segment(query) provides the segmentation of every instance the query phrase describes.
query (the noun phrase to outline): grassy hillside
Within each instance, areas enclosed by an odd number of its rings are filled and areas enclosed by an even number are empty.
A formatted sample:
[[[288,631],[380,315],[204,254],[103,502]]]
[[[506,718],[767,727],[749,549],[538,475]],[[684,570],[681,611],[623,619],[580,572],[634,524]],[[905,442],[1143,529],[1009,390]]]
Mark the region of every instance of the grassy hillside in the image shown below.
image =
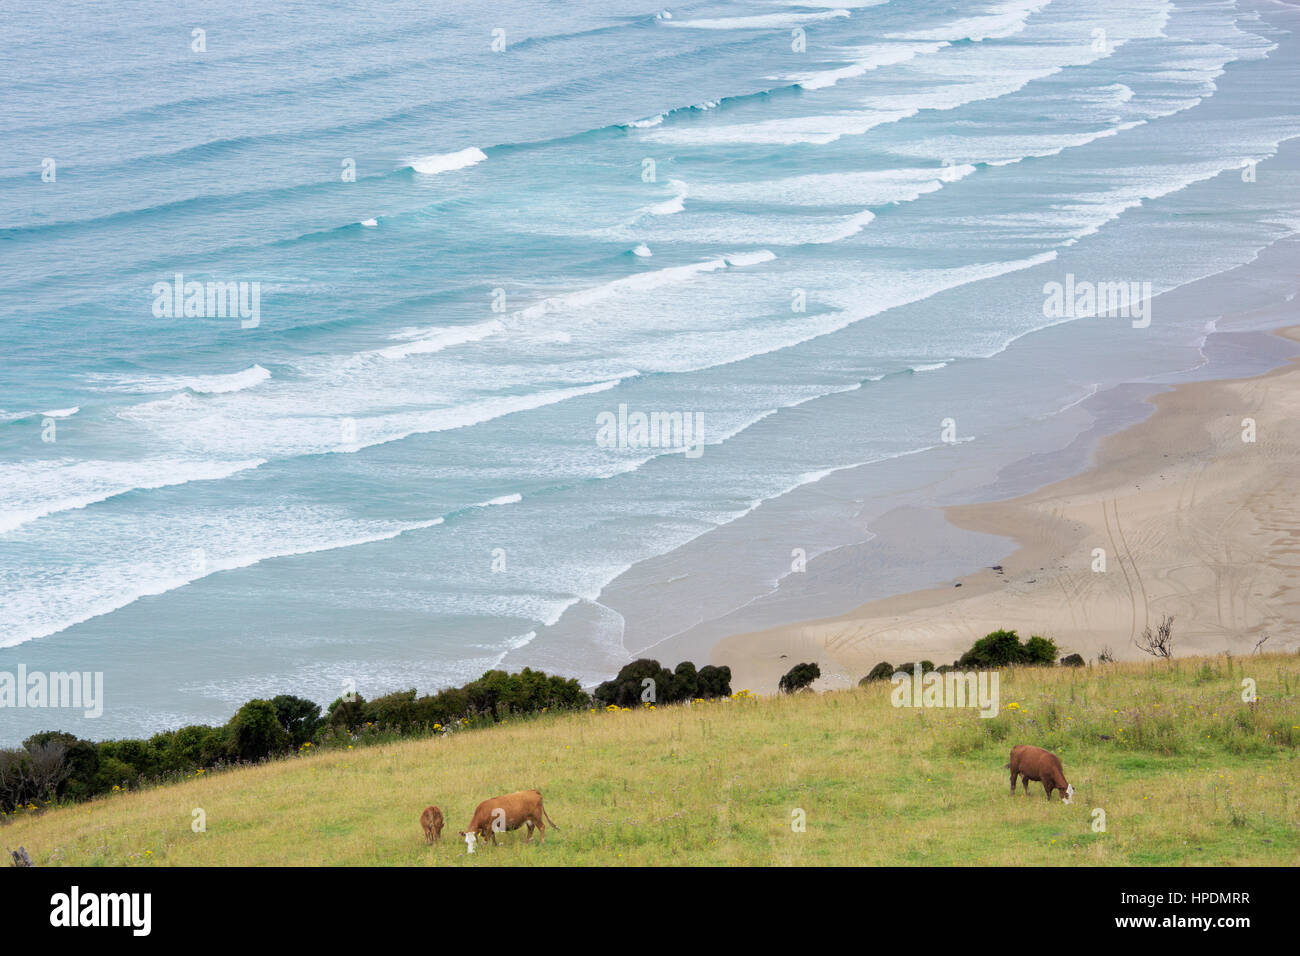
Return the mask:
[[[378,864],[429,866],[680,864],[1300,864],[1300,658],[1292,654],[1002,672],[1000,715],[982,720],[974,711],[894,708],[888,683],[858,690],[630,711],[553,715],[437,738],[298,757],[14,818],[0,828],[0,846],[26,846],[37,864],[141,865]],[[530,787],[539,788],[560,831],[549,830],[545,846],[524,846],[522,830],[505,836],[502,846],[469,856],[456,836],[481,798]],[[1013,743],[1036,743],[1059,753],[1077,796],[1073,805],[1045,801],[1040,784],[1009,798],[1006,762]],[[425,847],[417,818],[427,803],[439,804],[448,820],[442,847]],[[1261,699],[1254,707],[1241,701],[1242,678],[1255,679]],[[205,811],[207,832],[191,832],[194,808]],[[1105,811],[1107,832],[1093,832],[1094,807]],[[806,832],[791,829],[796,809],[806,813]]]

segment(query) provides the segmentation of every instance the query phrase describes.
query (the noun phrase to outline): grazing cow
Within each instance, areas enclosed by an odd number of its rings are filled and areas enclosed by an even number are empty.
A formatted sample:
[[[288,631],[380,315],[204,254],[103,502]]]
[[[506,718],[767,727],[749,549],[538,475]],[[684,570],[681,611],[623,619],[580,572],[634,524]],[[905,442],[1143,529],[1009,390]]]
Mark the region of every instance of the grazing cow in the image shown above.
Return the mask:
[[[440,841],[441,834],[444,824],[443,814],[437,806],[429,806],[421,813],[420,822],[424,832],[427,845]]]
[[[1051,799],[1053,790],[1059,790],[1061,794],[1061,802],[1067,804],[1072,801],[1074,790],[1065,777],[1061,760],[1055,755],[1039,747],[1028,745],[1017,745],[1011,751],[1009,763],[1004,765],[1010,769],[1010,794],[1015,795],[1017,776],[1022,778],[1025,792],[1027,795],[1030,780],[1040,781],[1044,784],[1047,800]]]
[[[497,844],[496,832],[516,829],[526,824],[529,833],[524,842],[530,842],[535,827],[539,832],[539,843],[544,842],[545,828],[547,823],[559,830],[544,809],[541,792],[534,789],[492,798],[479,803],[466,830],[459,833],[465,839],[470,853],[474,852],[475,843],[491,838],[493,845]]]

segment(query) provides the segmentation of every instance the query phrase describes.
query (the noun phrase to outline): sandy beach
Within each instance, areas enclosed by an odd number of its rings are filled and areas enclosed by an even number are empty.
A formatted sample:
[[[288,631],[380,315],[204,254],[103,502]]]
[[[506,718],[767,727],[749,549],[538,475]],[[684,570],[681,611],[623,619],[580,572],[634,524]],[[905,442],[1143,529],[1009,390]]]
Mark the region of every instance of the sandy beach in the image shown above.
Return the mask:
[[[1090,660],[1106,650],[1119,660],[1144,656],[1133,640],[1165,615],[1174,615],[1175,654],[1248,652],[1267,634],[1266,650],[1295,650],[1300,644],[1300,474],[1300,359],[1258,377],[1183,384],[1151,398],[1156,412],[1140,423],[1102,440],[1087,471],[1013,499],[949,507],[945,515],[956,527],[1013,538],[1016,548],[999,565],[978,570],[947,585],[870,602],[844,615],[729,637],[714,647],[713,659],[732,666],[735,686],[771,693],[780,675],[798,660],[818,660],[827,687],[857,680],[877,663],[924,659],[948,663],[987,632],[1002,628],[1054,638],[1063,654],[1077,652]],[[1287,328],[1275,334],[1300,341],[1300,328]]]

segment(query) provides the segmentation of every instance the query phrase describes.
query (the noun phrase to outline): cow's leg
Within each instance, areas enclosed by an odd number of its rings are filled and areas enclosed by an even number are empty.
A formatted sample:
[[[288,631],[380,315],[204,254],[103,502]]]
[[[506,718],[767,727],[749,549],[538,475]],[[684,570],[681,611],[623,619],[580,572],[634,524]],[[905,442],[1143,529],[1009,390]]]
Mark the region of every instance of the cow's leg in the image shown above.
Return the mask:
[[[1015,795],[1018,773],[1013,770],[1010,777],[1010,795],[1013,796]]]
[[[534,830],[534,823],[529,819],[526,823],[527,835],[524,842],[527,843],[531,843]]]
[[[1022,775],[1022,781],[1024,792],[1027,796],[1029,790],[1030,778],[1026,775]]]
[[[545,826],[540,811],[536,820],[536,824],[539,834],[539,845],[544,843],[545,833]]]

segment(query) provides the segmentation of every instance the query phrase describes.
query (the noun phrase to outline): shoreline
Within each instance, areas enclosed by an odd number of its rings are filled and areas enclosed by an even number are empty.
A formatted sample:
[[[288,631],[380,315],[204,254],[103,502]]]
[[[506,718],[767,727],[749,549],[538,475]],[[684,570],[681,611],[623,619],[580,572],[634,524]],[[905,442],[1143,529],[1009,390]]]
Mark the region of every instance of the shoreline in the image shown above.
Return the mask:
[[[1084,470],[1016,497],[944,507],[942,513],[952,528],[1006,538],[1012,543],[999,566],[974,569],[942,586],[904,592],[867,602],[844,614],[730,635],[712,647],[711,660],[732,666],[733,686],[774,693],[779,676],[800,660],[817,660],[823,671],[820,688],[853,685],[876,663],[926,659],[947,664],[986,633],[1003,627],[1056,639],[1061,655],[1078,652],[1091,660],[1107,648],[1120,661],[1142,658],[1132,638],[1170,613],[1174,615],[1175,655],[1249,651],[1268,633],[1267,651],[1300,648],[1293,626],[1300,612],[1300,494],[1300,355],[1261,375],[1181,383],[1144,400],[1156,410],[1142,421],[1102,437]],[[1300,326],[1276,329],[1273,334],[1300,343]],[[1244,418],[1255,419],[1255,442],[1243,441]]]

